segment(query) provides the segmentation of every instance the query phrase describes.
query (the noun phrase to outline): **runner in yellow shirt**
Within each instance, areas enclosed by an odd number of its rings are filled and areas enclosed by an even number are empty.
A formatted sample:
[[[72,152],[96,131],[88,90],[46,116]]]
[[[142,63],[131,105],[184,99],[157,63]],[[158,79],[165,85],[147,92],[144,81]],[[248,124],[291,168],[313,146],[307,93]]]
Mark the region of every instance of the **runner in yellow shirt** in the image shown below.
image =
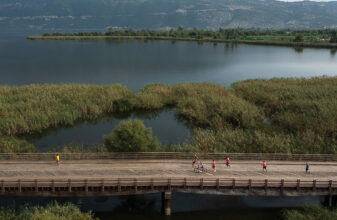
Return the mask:
[[[56,156],[56,161],[57,165],[59,165],[60,159],[60,157],[58,153]]]

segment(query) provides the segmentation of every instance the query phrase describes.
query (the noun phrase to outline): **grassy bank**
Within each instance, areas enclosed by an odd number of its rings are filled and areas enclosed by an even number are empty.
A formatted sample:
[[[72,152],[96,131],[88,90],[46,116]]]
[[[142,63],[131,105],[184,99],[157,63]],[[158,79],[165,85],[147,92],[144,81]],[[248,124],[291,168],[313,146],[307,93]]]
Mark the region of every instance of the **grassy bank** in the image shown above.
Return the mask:
[[[333,209],[333,210],[319,206],[309,206],[307,207],[303,207],[299,209],[288,210],[284,210],[283,217],[284,220],[332,220],[337,219],[337,209]]]
[[[36,220],[92,220],[97,219],[89,212],[87,213],[81,212],[79,208],[73,204],[69,203],[62,205],[54,202],[48,204],[44,207],[40,206],[28,206],[16,207],[15,209],[7,208],[0,208],[0,219],[5,220]]]
[[[298,79],[250,80],[234,83],[229,90],[217,84],[201,83],[190,84],[186,83],[167,86],[157,84],[145,86],[140,93],[135,93],[120,85],[105,86],[85,85],[35,85],[19,87],[0,86],[0,120],[0,151],[18,151],[18,149],[31,149],[21,136],[36,133],[40,133],[51,127],[60,127],[66,125],[72,125],[79,120],[95,119],[114,112],[151,111],[170,107],[174,109],[183,122],[194,129],[194,134],[191,142],[192,146],[176,146],[167,149],[172,151],[193,149],[210,152],[241,152],[318,153],[337,153],[337,116],[335,112],[337,108],[337,77],[324,78]]]
[[[299,30],[295,31],[281,30],[271,30],[267,31],[259,30],[229,29],[219,29],[218,31],[206,30],[199,30],[195,29],[191,30],[186,30],[182,28],[176,30],[161,31],[151,30],[141,30],[137,31],[133,30],[110,30],[104,33],[100,32],[81,32],[68,34],[58,33],[54,33],[52,34],[46,33],[42,36],[30,36],[26,39],[33,40],[106,40],[110,39],[139,40],[159,40],[182,41],[195,41],[200,43],[204,42],[223,43],[240,43],[260,45],[271,45],[280,46],[301,47],[328,48],[337,49],[337,35],[335,30]]]

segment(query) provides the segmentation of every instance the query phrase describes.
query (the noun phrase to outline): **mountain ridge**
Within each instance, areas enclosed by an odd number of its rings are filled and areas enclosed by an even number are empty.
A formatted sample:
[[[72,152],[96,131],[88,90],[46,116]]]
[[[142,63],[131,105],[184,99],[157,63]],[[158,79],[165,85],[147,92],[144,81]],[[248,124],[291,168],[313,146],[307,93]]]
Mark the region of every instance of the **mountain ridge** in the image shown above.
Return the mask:
[[[292,2],[285,2],[273,0],[60,0],[56,1],[34,0],[2,0],[0,4],[0,28],[7,29],[61,30],[102,30],[112,27],[116,28],[151,29],[159,29],[176,28],[180,26],[187,28],[213,29],[224,28],[251,28],[274,29],[304,29],[337,28],[337,2],[314,2],[310,1]]]

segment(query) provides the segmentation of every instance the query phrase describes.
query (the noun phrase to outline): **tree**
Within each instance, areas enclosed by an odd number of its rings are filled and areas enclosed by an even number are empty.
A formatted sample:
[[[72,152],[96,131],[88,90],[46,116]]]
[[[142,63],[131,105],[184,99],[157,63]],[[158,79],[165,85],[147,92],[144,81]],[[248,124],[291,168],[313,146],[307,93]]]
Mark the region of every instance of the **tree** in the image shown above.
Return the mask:
[[[109,152],[140,152],[157,151],[160,145],[157,139],[152,136],[152,129],[146,127],[142,121],[138,120],[131,120],[127,121],[123,121],[114,129],[110,135],[104,135],[104,143]]]
[[[304,35],[303,34],[300,34],[296,35],[296,36],[294,40],[294,42],[303,42],[304,40]]]
[[[179,31],[183,31],[184,30],[183,26],[179,26],[177,30]]]
[[[333,31],[331,37],[330,42],[333,43],[337,43],[337,31]]]

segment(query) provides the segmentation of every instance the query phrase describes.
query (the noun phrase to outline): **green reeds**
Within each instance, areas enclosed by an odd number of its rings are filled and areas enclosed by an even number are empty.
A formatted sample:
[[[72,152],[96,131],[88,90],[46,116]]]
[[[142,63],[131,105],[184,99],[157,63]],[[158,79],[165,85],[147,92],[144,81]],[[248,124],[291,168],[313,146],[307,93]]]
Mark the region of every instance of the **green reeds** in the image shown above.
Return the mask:
[[[337,77],[317,77],[309,79],[290,79],[250,80],[234,83],[230,90],[216,84],[208,83],[187,83],[172,85],[164,85],[156,84],[145,86],[140,93],[135,93],[120,85],[103,86],[89,85],[34,85],[19,87],[0,86],[0,136],[13,138],[10,141],[3,139],[20,147],[2,147],[6,149],[12,149],[16,151],[23,146],[24,140],[18,140],[17,136],[43,132],[48,128],[74,124],[77,120],[85,120],[96,119],[110,113],[119,112],[127,112],[141,110],[150,111],[167,108],[174,108],[179,118],[189,127],[196,130],[191,143],[201,151],[216,152],[266,152],[299,153],[337,153]]]

